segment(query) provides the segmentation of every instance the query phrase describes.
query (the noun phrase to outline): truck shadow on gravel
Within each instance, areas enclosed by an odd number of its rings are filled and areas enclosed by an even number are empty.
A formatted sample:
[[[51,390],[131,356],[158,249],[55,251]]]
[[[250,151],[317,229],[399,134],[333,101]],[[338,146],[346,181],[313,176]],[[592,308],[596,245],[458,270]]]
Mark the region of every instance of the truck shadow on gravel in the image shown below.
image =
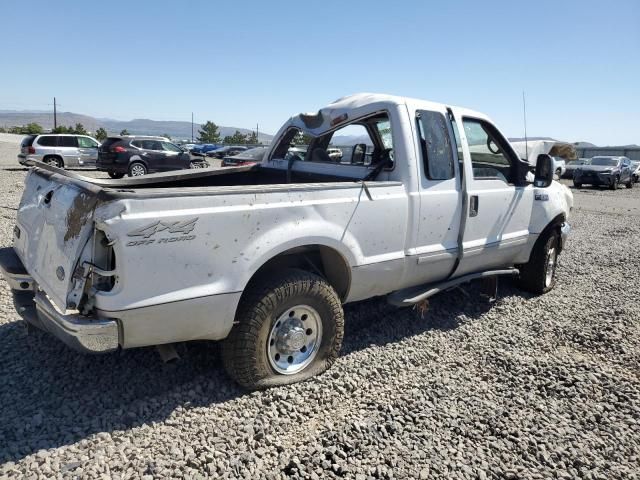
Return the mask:
[[[0,324],[1,363],[0,378],[0,463],[19,460],[42,449],[51,449],[74,443],[97,433],[129,429],[153,422],[163,422],[178,408],[189,408],[219,404],[247,394],[226,376],[219,360],[219,345],[214,342],[193,342],[177,347],[182,358],[177,364],[163,365],[154,348],[135,349],[99,356],[89,356],[74,352],[49,335],[39,331],[28,335],[22,321]],[[454,330],[461,322],[477,319],[493,305],[477,296],[476,286],[465,287],[468,296],[456,290],[434,297],[424,318],[412,309],[397,309],[387,304],[384,299],[374,299],[345,307],[346,327],[342,356],[375,345],[380,346],[432,330]],[[509,285],[502,285],[501,295],[521,294]]]

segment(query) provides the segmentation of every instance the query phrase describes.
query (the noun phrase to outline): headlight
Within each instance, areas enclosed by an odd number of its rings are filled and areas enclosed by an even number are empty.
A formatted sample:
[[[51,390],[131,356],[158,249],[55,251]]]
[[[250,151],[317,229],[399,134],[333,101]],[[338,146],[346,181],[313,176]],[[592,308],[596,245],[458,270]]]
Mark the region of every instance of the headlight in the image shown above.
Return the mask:
[[[604,174],[611,174],[612,172],[612,170],[603,170],[599,173]]]

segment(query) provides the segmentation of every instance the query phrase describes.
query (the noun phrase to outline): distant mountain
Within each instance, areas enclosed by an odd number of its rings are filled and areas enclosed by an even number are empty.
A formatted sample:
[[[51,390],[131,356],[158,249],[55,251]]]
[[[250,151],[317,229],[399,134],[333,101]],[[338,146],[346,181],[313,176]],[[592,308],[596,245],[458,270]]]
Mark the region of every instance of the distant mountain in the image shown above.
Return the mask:
[[[167,134],[174,139],[191,139],[191,123],[183,121],[159,121],[147,119],[136,119],[128,121],[123,121],[104,118],[100,118],[69,112],[58,112],[57,117],[57,125],[73,126],[77,123],[82,123],[87,131],[94,132],[101,127],[106,129],[109,134],[117,135],[125,128],[130,134],[149,135],[160,135]],[[46,129],[53,129],[53,112],[9,111],[0,109],[0,126],[9,127],[17,125],[23,125],[34,122],[40,124]],[[251,133],[251,129],[233,127],[219,126],[221,137],[232,135],[237,130],[244,134]],[[270,142],[273,136],[260,131],[259,140],[266,143]],[[193,133],[197,137],[201,125],[194,122]]]
[[[341,135],[336,136],[332,137],[331,144],[337,146],[352,146],[358,144],[373,145],[368,135],[353,136]]]
[[[544,140],[545,141],[559,141],[550,137],[528,137],[526,140],[523,136],[522,138],[518,137],[514,137],[514,138],[507,139],[511,142],[524,142],[525,140],[530,141]]]

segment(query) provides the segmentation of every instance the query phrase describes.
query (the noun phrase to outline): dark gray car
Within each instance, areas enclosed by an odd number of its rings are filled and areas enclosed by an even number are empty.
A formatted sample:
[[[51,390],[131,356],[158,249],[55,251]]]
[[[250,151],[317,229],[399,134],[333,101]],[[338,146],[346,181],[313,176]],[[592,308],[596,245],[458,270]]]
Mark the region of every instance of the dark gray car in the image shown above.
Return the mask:
[[[604,185],[613,190],[619,188],[620,184],[625,184],[627,188],[633,188],[633,173],[630,158],[619,156],[597,156],[592,158],[590,163],[581,166],[575,170],[573,181],[576,188],[580,188],[585,184],[596,186]]]

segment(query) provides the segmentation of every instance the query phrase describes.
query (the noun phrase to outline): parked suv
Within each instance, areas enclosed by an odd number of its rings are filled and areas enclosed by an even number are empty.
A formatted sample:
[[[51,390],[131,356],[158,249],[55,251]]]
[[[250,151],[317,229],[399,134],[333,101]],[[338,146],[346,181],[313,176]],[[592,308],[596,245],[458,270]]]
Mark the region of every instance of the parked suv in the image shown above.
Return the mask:
[[[123,136],[121,137],[110,137],[105,140],[98,151],[97,170],[107,172],[111,178],[122,178],[126,173],[130,176],[140,176],[149,173],[194,168],[198,168],[197,161],[192,165],[190,154],[163,137],[143,136]]]
[[[623,156],[596,156],[592,158],[590,163],[581,166],[575,170],[573,181],[575,188],[581,188],[583,184],[589,184],[595,186],[604,185],[615,191],[621,184],[625,184],[627,188],[632,188],[634,184],[633,173],[630,159]]]
[[[95,166],[98,154],[99,142],[90,136],[84,135],[60,134],[26,135],[21,144],[21,150],[18,156],[19,164],[28,165],[34,161],[41,161],[60,168],[69,167],[91,167]]]

